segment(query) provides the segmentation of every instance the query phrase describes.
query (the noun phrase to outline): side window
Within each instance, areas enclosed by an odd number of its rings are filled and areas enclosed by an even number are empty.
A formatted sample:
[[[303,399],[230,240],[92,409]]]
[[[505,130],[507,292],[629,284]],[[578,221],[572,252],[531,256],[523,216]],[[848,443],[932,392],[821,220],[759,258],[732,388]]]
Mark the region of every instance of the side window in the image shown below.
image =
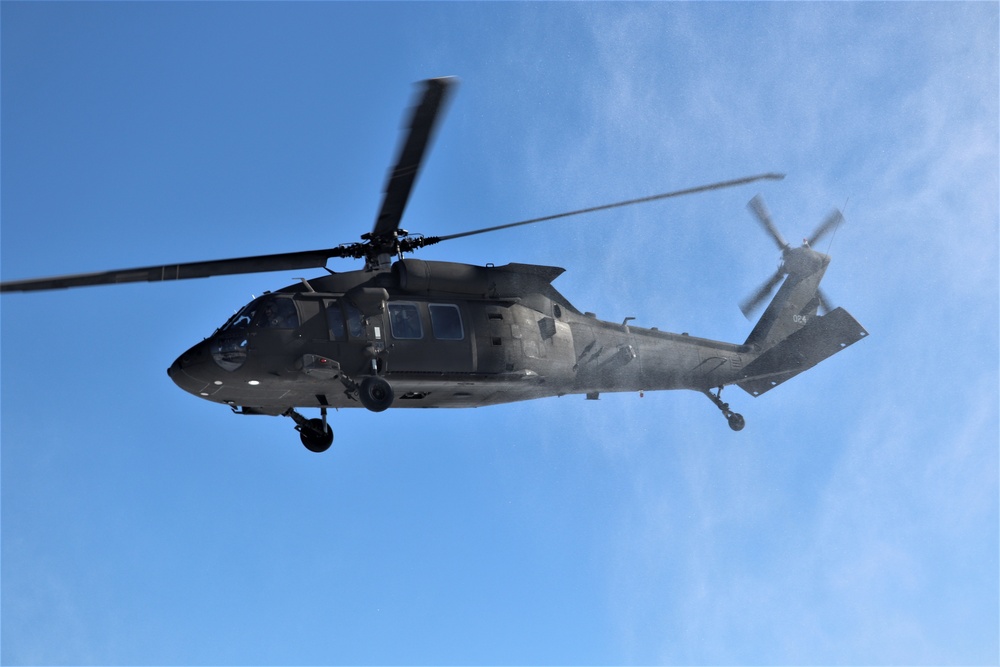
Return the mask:
[[[392,336],[396,339],[419,339],[423,336],[418,307],[413,303],[390,303],[388,307]]]
[[[347,317],[348,332],[352,338],[363,338],[365,334],[364,326],[361,313],[356,307],[345,301],[343,303]]]
[[[255,326],[262,328],[298,328],[299,320],[296,308],[291,298],[274,297],[265,301],[258,307],[258,318]]]
[[[346,328],[343,313],[338,302],[334,300],[326,301],[326,313],[328,332],[331,340],[341,341],[346,340]]]
[[[434,338],[441,340],[462,340],[464,336],[463,324],[458,306],[451,304],[428,304]]]

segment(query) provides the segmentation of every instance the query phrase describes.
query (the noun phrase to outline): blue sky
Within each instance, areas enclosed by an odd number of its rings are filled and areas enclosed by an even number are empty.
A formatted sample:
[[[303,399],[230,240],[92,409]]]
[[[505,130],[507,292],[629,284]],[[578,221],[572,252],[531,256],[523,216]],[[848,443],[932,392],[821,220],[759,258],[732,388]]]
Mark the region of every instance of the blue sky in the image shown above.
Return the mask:
[[[0,660],[6,664],[566,664],[996,664],[1000,650],[998,534],[998,8],[995,3],[471,4],[7,3],[0,5],[2,279],[318,248],[355,240],[371,228],[415,80],[453,74],[462,79],[406,212],[406,230],[444,234],[767,171],[786,172],[786,180],[451,242],[422,251],[425,260],[563,265],[556,287],[579,308],[609,319],[738,342],[752,329],[735,305],[774,270],[778,254],[744,207],[760,191],[788,239],[806,235],[836,206],[848,220],[820,249],[833,256],[823,289],[870,330],[872,336],[757,400],[733,387],[723,395],[749,424],[735,435],[704,396],[677,392],[560,399],[465,411],[340,411],[332,419],[337,441],[324,456],[305,451],[287,419],[238,417],[177,390],[164,371],[179,353],[209,333],[255,294],[293,282],[298,272],[2,297],[0,304],[2,567]]]

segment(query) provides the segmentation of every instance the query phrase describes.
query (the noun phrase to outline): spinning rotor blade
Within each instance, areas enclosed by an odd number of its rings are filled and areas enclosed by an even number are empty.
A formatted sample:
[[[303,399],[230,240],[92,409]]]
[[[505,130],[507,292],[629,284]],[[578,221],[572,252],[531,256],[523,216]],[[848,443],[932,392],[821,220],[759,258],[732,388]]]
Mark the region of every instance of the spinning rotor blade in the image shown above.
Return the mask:
[[[134,282],[152,282],[199,278],[222,275],[228,275],[324,267],[330,258],[365,257],[370,248],[368,243],[354,243],[328,249],[145,267],[81,274],[62,275],[45,278],[0,282],[0,292],[24,292]],[[763,179],[780,180],[784,175],[769,173],[604,205],[487,228],[439,237],[409,237],[401,246],[406,252],[442,241],[577,215],[690,194],[740,185]]]
[[[783,272],[779,269],[749,297],[740,303],[740,308],[743,313],[748,319],[753,312],[762,302],[768,298],[774,289],[783,278]]]
[[[748,204],[748,208],[755,214],[758,220],[782,251],[782,255],[786,259],[794,252],[777,229],[761,197],[757,195]],[[749,297],[740,303],[740,309],[748,319],[751,314],[771,293],[785,274],[784,265]],[[811,247],[832,229],[842,222],[843,217],[839,210],[834,209],[828,216],[816,229],[810,237],[804,240],[804,247]],[[825,314],[833,309],[828,298],[821,290],[817,290],[816,297],[819,303],[819,307]]]
[[[834,209],[806,241],[810,247],[820,240],[827,233],[843,221],[843,216],[839,210]]]
[[[457,81],[448,77],[424,80],[422,96],[410,115],[407,135],[400,148],[396,163],[390,172],[385,188],[383,202],[371,235],[375,242],[356,243],[329,249],[147,267],[15,281],[0,283],[0,292],[32,291],[133,282],[174,280],[238,274],[325,267],[328,259],[335,257],[363,258],[386,250],[386,237],[390,238],[387,249],[395,253],[395,235],[441,111]]]
[[[748,208],[753,212],[761,224],[778,246],[780,250],[785,250],[789,245],[775,225],[760,195],[755,195],[748,204]]]
[[[408,200],[441,111],[457,81],[453,76],[422,81],[424,88],[421,100],[412,110],[408,126],[408,134],[400,149],[396,164],[391,171],[385,187],[383,201],[374,226],[371,237],[379,237],[393,232],[398,228]]]
[[[819,300],[819,304],[824,314],[828,313],[833,310],[833,306],[824,292],[821,289],[817,291],[817,297]]]
[[[425,240],[427,245],[441,241],[449,240],[532,224],[578,215],[664,199],[674,197],[741,185],[760,180],[780,180],[784,178],[783,174],[769,173],[670,192],[567,212],[501,225],[443,236],[429,237]]]
[[[101,272],[57,276],[45,278],[11,281],[0,283],[0,292],[22,292],[134,282],[151,282],[199,278],[214,276],[324,267],[329,258],[348,256],[342,247],[333,249],[276,254],[168,265],[116,270]]]

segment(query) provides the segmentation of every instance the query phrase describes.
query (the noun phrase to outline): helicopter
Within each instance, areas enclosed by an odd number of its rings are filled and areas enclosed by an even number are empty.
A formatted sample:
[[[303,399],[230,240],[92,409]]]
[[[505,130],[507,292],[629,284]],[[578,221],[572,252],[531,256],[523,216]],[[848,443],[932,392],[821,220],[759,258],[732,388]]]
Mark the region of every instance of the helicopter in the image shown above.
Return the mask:
[[[596,401],[602,393],[686,389],[703,393],[720,411],[733,431],[743,430],[746,420],[722,400],[722,388],[734,384],[756,398],[869,334],[844,308],[833,308],[819,286],[831,258],[812,247],[844,219],[835,209],[798,248],[785,241],[759,195],[748,206],[781,253],[779,269],[739,306],[748,318],[778,288],[744,343],[729,343],[659,330],[600,320],[592,313],[579,310],[551,284],[565,269],[553,266],[512,263],[484,266],[417,259],[403,255],[440,242],[614,208],[782,178],[782,174],[762,174],[444,236],[413,235],[400,227],[404,210],[442,112],[457,83],[452,76],[421,81],[394,167],[390,170],[374,227],[358,241],[325,249],[1,282],[0,292],[24,292],[143,281],[152,282],[249,273],[323,268],[327,273],[264,294],[242,307],[209,336],[180,355],[167,370],[172,381],[194,396],[229,407],[234,414],[290,417],[304,447],[316,453],[328,450],[334,437],[327,410],[360,407],[376,413],[392,408],[468,408],[574,394]],[[332,257],[364,260],[363,269],[337,273],[326,267]],[[309,418],[299,410],[318,409],[320,416]]]

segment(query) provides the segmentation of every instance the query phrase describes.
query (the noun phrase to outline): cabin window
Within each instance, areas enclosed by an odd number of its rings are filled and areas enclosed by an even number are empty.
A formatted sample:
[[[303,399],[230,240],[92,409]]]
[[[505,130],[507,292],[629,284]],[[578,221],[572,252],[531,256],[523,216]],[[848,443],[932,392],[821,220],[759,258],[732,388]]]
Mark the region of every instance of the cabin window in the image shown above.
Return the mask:
[[[337,301],[326,301],[326,314],[328,330],[330,340],[342,341],[346,339],[346,328],[343,313]]]
[[[394,339],[419,339],[423,336],[418,307],[415,303],[391,303],[388,307],[391,331]]]
[[[434,337],[439,340],[462,340],[465,336],[460,312],[458,306],[451,304],[429,304],[430,318]]]
[[[258,313],[255,325],[260,328],[282,328],[287,329],[299,327],[299,319],[294,302],[290,298],[276,297],[263,300],[258,307]]]

